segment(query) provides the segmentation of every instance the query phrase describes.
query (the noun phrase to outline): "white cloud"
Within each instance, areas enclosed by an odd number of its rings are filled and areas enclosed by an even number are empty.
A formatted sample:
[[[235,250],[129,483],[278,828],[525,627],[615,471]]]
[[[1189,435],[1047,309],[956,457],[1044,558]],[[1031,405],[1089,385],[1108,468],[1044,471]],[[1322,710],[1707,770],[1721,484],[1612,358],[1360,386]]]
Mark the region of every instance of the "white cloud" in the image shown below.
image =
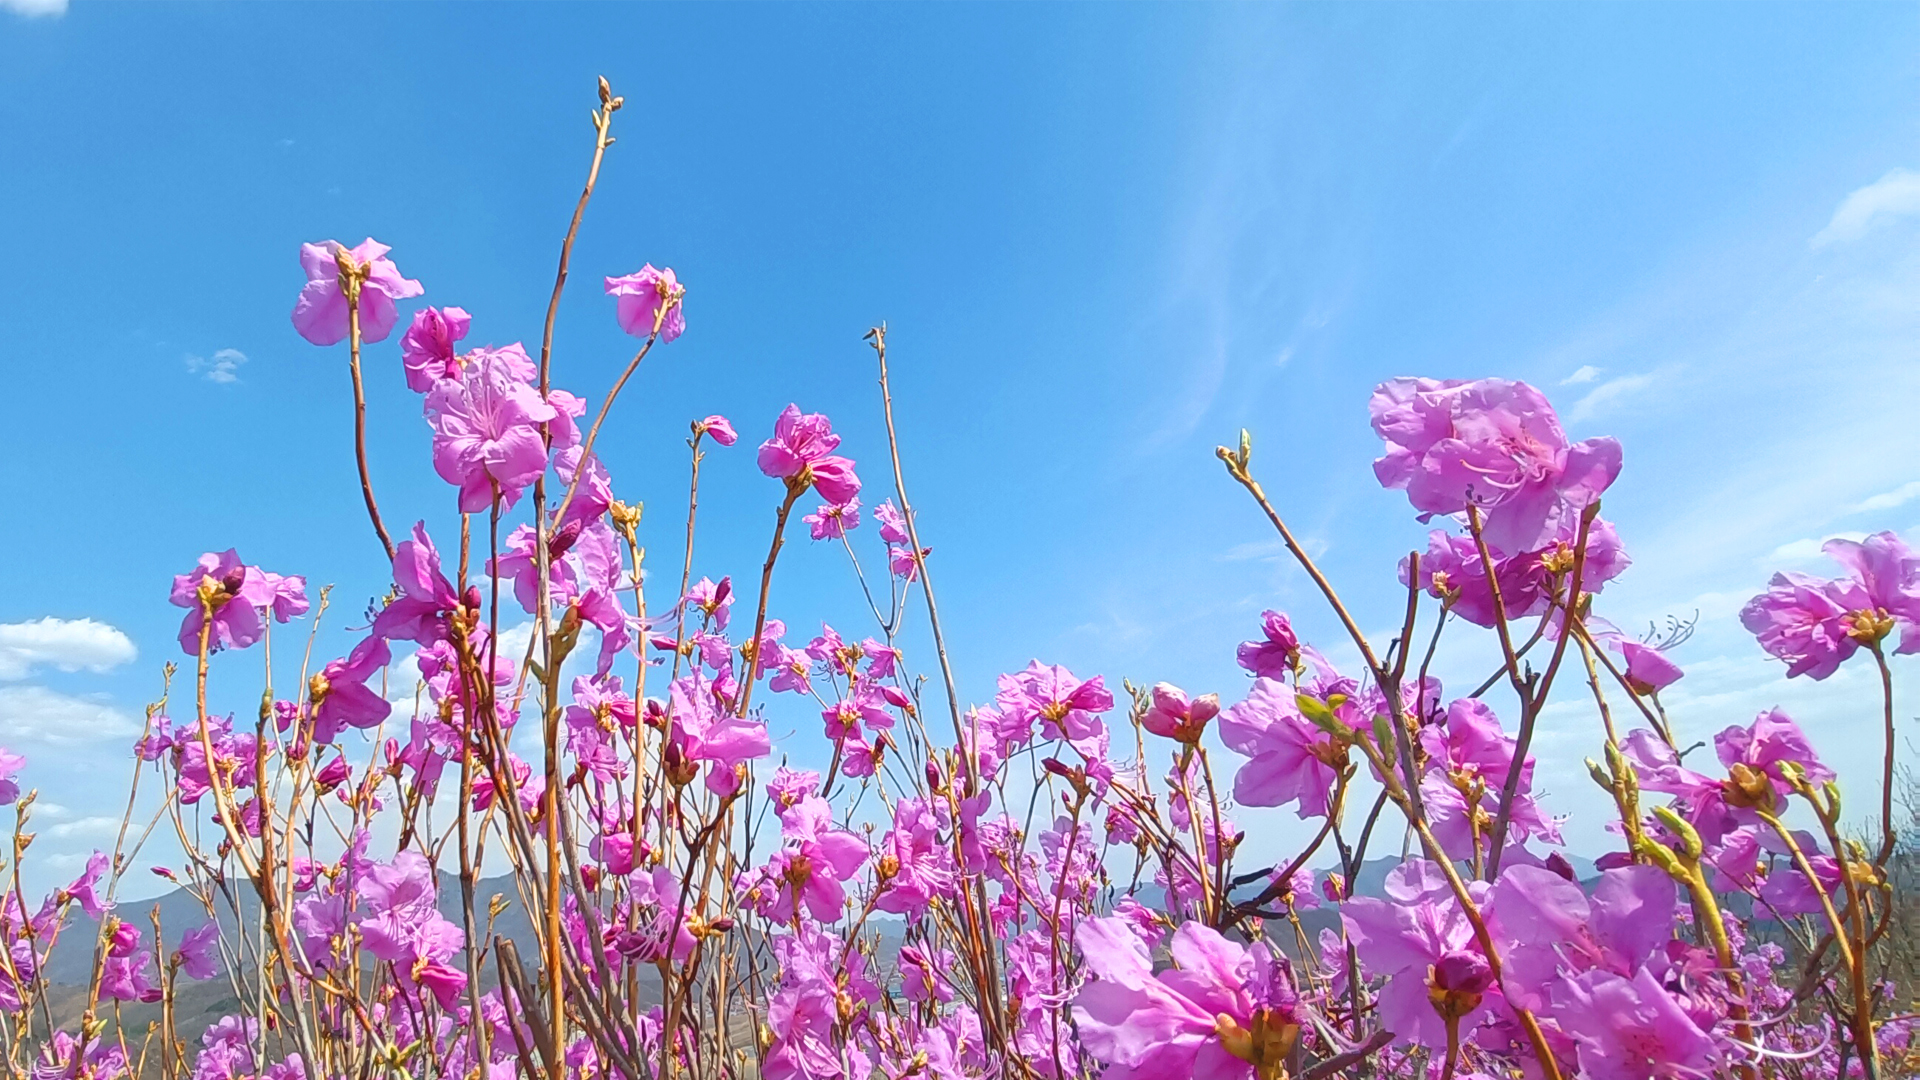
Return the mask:
[[[1652,373],[1619,376],[1600,384],[1574,404],[1567,412],[1567,419],[1571,422],[1578,422],[1603,413],[1624,399],[1651,385],[1656,379]],[[1582,371],[1593,370],[1582,367]]]
[[[1590,365],[1582,365],[1570,375],[1560,381],[1560,385],[1575,385],[1592,383],[1604,369]]]
[[[248,356],[236,349],[224,348],[215,352],[210,359],[190,354],[184,359],[187,370],[194,373],[202,373],[206,380],[217,383],[226,384],[239,381],[238,368],[248,361]]]
[[[99,673],[136,659],[137,650],[127,635],[112,626],[90,619],[69,620],[47,617],[38,620],[0,624],[0,680],[24,679],[34,667],[47,664],[69,672],[83,669]]]
[[[58,17],[64,14],[68,7],[68,0],[0,0],[0,10],[5,10],[26,17]]]
[[[122,824],[121,819],[108,816],[91,816],[58,824],[40,831],[45,835],[53,839],[91,838],[106,838],[114,836]]]
[[[11,743],[34,742],[57,746],[83,744],[97,740],[133,736],[141,726],[123,711],[104,703],[66,695],[38,686],[0,687],[0,739]]]
[[[1859,532],[1842,532],[1819,538],[1802,538],[1776,547],[1762,562],[1785,561],[1805,561],[1823,557],[1822,547],[1829,539],[1845,539],[1857,541],[1864,539],[1866,534]]]
[[[1920,479],[1906,483],[1895,489],[1872,496],[1855,505],[1852,509],[1857,512],[1892,509],[1903,505],[1920,495]]]
[[[1920,215],[1920,174],[1896,167],[1876,181],[1851,193],[1839,204],[1827,226],[1811,238],[1810,245],[1816,247],[1856,240],[1877,225],[1889,220]]]

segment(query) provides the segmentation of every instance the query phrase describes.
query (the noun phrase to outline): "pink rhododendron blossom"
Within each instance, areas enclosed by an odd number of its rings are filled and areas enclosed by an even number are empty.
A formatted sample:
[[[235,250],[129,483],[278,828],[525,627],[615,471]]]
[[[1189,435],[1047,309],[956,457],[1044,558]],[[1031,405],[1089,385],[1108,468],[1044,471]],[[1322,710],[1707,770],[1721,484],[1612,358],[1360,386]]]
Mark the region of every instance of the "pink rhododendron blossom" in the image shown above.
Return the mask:
[[[184,935],[175,954],[181,965],[181,969],[190,979],[201,980],[212,978],[219,974],[221,962],[219,953],[220,933],[217,923],[209,922]]]
[[[1842,583],[1822,580],[1793,571],[1774,574],[1766,592],[1750,600],[1742,609],[1741,620],[1766,652],[1788,663],[1788,677],[1808,675],[1817,680],[1828,678],[1860,645],[1852,633],[1852,613],[1866,597]]]
[[[724,576],[717,585],[704,576],[689,589],[683,601],[687,606],[699,612],[712,623],[716,629],[725,630],[729,622],[731,609],[736,599],[731,588],[731,579]]]
[[[1297,801],[1300,818],[1326,816],[1336,775],[1333,763],[1340,757],[1331,736],[1320,730],[1301,714],[1293,689],[1269,678],[1258,678],[1246,700],[1227,708],[1220,714],[1219,735],[1228,748],[1249,759],[1236,774],[1233,788],[1235,800],[1244,806],[1283,806]]]
[[[658,331],[661,341],[670,343],[679,337],[685,330],[683,303],[685,288],[680,284],[671,268],[657,269],[649,263],[633,274],[605,279],[605,293],[617,297],[616,313],[620,327],[631,336],[647,337]]]
[[[433,466],[442,479],[460,488],[459,509],[472,513],[486,510],[497,495],[508,508],[547,468],[547,447],[539,426],[560,414],[497,352],[479,350],[471,356],[459,379],[440,382],[428,393],[424,407],[433,433]]]
[[[1028,726],[1038,719],[1044,738],[1073,740],[1091,738],[1103,726],[1097,715],[1113,709],[1114,697],[1105,687],[1103,677],[1097,676],[1083,682],[1064,667],[1043,664],[1034,659],[1023,672],[1003,679],[997,700],[1002,714],[1009,722]]]
[[[260,639],[266,629],[261,609],[277,605],[292,618],[295,605],[290,597],[283,600],[277,583],[271,585],[260,568],[242,564],[234,548],[224,552],[203,554],[190,572],[175,576],[169,602],[189,610],[177,639],[188,656],[199,655],[201,630],[207,623],[205,606],[209,601],[213,608],[207,646],[209,652],[249,647]],[[278,579],[280,583],[299,581],[300,603],[304,605],[304,579]]]
[[[889,544],[909,544],[911,541],[905,518],[890,499],[886,499],[873,509],[875,518],[880,525],[880,537]]]
[[[275,621],[285,623],[307,612],[311,606],[306,594],[307,584],[304,575],[284,575],[262,570],[261,575],[262,591],[267,598],[266,609]]]
[[[950,895],[955,883],[956,871],[950,849],[941,839],[942,815],[922,799],[900,799],[895,805],[893,826],[881,841],[880,864],[889,875],[875,905],[878,909],[917,919],[925,913],[934,900]]]
[[[314,705],[313,741],[323,744],[333,742],[343,727],[370,728],[385,720],[391,711],[391,703],[365,684],[391,661],[390,650],[385,639],[373,635],[360,642],[347,658],[331,661],[312,681],[309,698]]]
[[[1569,1005],[1556,1013],[1562,1027],[1577,1043],[1581,1075],[1622,1080],[1684,1080],[1721,1073],[1714,1067],[1721,1061],[1717,1046],[1651,971],[1643,967],[1629,977],[1605,970],[1592,970],[1565,982]]]
[[[1168,683],[1157,683],[1152,689],[1150,706],[1142,717],[1142,724],[1151,732],[1162,737],[1189,743],[1197,743],[1206,726],[1220,711],[1218,695],[1209,694],[1190,699],[1185,691]]]
[[[1631,641],[1620,641],[1619,647],[1626,661],[1625,676],[1637,693],[1646,694],[1655,693],[1681,678],[1684,672],[1666,656],[1662,650],[1653,646]]]
[[[711,438],[721,446],[730,447],[735,445],[738,437],[735,429],[726,416],[715,414],[695,423],[696,430]]]
[[[444,308],[424,308],[417,312],[401,343],[406,383],[411,390],[421,393],[429,392],[441,381],[459,379],[461,366],[455,351],[455,343],[466,337],[472,319],[461,307]]]
[[[1092,978],[1073,999],[1073,1014],[1085,1050],[1108,1067],[1104,1075],[1143,1080],[1251,1080],[1257,1075],[1275,1075],[1296,1041],[1301,1018],[1299,998],[1269,946],[1264,941],[1242,946],[1199,923],[1185,923],[1174,933],[1171,946],[1173,968],[1155,973],[1147,946],[1120,917],[1090,919],[1079,929],[1078,944]]]
[[[854,499],[861,487],[853,461],[833,454],[841,439],[832,431],[830,421],[822,414],[802,414],[797,405],[790,404],[778,418],[773,436],[759,447],[757,462],[763,473],[801,487],[810,485],[831,504],[844,504]]]
[[[690,679],[684,677],[671,686],[675,744],[689,763],[712,762],[706,781],[707,788],[718,795],[729,795],[738,790],[748,761],[766,756],[771,748],[771,741],[765,724],[727,714],[714,700],[713,695]]]
[[[858,527],[860,523],[860,506],[858,498],[854,498],[843,504],[821,505],[815,512],[804,516],[803,521],[809,525],[812,539],[817,540],[840,539],[849,531]]]
[[[1262,613],[1262,639],[1244,642],[1238,647],[1237,658],[1239,665],[1256,676],[1274,679],[1285,679],[1293,674],[1300,655],[1300,644],[1286,615],[1276,611],[1269,610]]]
[[[1477,954],[1478,947],[1472,926],[1460,908],[1439,866],[1417,859],[1399,866],[1388,875],[1385,899],[1358,897],[1341,904],[1341,914],[1349,939],[1355,943],[1362,963],[1373,973],[1388,976],[1378,1000],[1383,1024],[1401,1039],[1438,1049],[1447,1046],[1446,1024],[1437,1007],[1436,993],[1448,990],[1433,981],[1444,969],[1468,975],[1475,966],[1461,954]],[[1470,1030],[1490,1006],[1498,988],[1464,994],[1459,1019],[1462,1030]],[[1470,887],[1483,905],[1489,885],[1475,881]],[[1485,964],[1484,955],[1472,957]]]
[[[21,790],[16,776],[26,766],[26,758],[5,749],[0,749],[0,806],[11,805],[18,799]],[[159,717],[163,722],[166,717]]]
[[[398,544],[392,563],[393,581],[400,594],[375,616],[372,628],[374,635],[389,639],[414,641],[426,646],[446,639],[448,619],[460,605],[460,599],[442,570],[439,554],[421,521],[413,527],[411,538]]]
[[[1373,427],[1387,445],[1386,454],[1375,463],[1376,476],[1385,487],[1403,489],[1423,516],[1460,513],[1472,505],[1482,508],[1486,542],[1506,552],[1535,551],[1557,535],[1571,535],[1580,513],[1612,483],[1621,467],[1621,448],[1613,439],[1594,439],[1570,445],[1545,397],[1528,384],[1493,378],[1472,381],[1400,378],[1379,385],[1369,404]]]
[[[866,843],[849,831],[833,826],[830,806],[818,796],[807,796],[780,814],[786,846],[771,859],[765,871],[771,880],[766,915],[777,922],[790,922],[802,905],[812,918],[827,924],[839,920],[845,900],[844,884],[868,857]]]
[[[1788,663],[1788,677],[1808,675],[1819,681],[1829,676],[1864,643],[1876,644],[1896,627],[1902,630],[1896,653],[1920,652],[1920,560],[1895,533],[1881,532],[1858,542],[1842,539],[1828,540],[1822,550],[1852,572],[1850,577],[1831,581],[1793,572],[1775,573],[1766,592],[1754,597],[1741,611],[1741,621],[1768,653]]]
[[[395,301],[422,295],[420,282],[403,278],[394,263],[385,257],[390,248],[369,238],[350,250],[333,240],[301,245],[300,262],[309,279],[300,294],[292,315],[293,324],[302,337],[315,345],[331,345],[347,338],[350,331],[349,303],[341,282],[343,255],[364,274],[358,301],[362,340],[373,343],[385,340],[398,318]]]

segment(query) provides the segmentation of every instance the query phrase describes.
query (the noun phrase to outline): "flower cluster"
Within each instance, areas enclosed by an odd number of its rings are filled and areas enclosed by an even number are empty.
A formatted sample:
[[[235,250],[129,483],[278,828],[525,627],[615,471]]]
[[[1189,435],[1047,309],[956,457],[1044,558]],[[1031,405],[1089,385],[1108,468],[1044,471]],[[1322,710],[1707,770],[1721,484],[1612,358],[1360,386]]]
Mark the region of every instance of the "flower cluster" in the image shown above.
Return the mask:
[[[643,357],[687,332],[679,277],[650,265],[604,282],[618,327],[645,340],[595,414],[519,344],[462,349],[475,317],[457,306],[416,310],[391,363],[373,355],[371,372],[417,392],[444,503],[388,548],[392,576],[340,652],[260,649],[280,625],[326,609],[304,581],[211,552],[173,582],[193,690],[153,709],[136,748],[135,811],[169,820],[185,862],[157,872],[206,914],[191,926],[138,925],[118,896],[139,831],[30,910],[19,888],[0,901],[0,1028],[14,1074],[68,1078],[623,1077],[765,1077],[769,1080],[1288,1080],[1345,1076],[1622,1078],[1902,1076],[1916,1062],[1884,935],[1901,858],[1892,823],[1892,653],[1920,650],[1920,562],[1893,533],[1828,545],[1845,578],[1780,574],[1741,614],[1765,651],[1819,680],[1864,647],[1885,670],[1888,781],[1879,823],[1859,834],[1843,821],[1840,782],[1795,720],[1774,708],[1747,723],[1668,713],[1678,636],[1634,641],[1593,613],[1599,593],[1631,564],[1599,501],[1621,473],[1621,447],[1609,438],[1571,442],[1543,394],[1517,381],[1395,379],[1372,395],[1378,478],[1433,528],[1401,564],[1394,643],[1379,649],[1327,583],[1345,638],[1309,642],[1310,617],[1270,609],[1220,640],[1245,673],[1223,688],[1105,677],[1038,659],[989,683],[954,673],[933,611],[930,561],[890,444],[897,498],[861,506],[861,479],[827,416],[790,406],[767,421],[756,461],[776,520],[757,579],[693,575],[703,444],[732,447],[741,435],[723,415],[694,420],[680,578],[648,573],[639,505],[595,452],[595,438]],[[424,291],[371,242],[306,244],[295,329],[317,345],[348,341],[358,391],[363,357]],[[1564,797],[1537,782],[1541,721],[1554,691],[1579,686],[1553,718],[1555,745],[1585,744],[1618,841],[1589,867],[1563,845]],[[871,625],[815,623],[776,583],[792,510],[808,496],[807,533],[844,551]],[[90,940],[93,960],[78,1023],[61,1028],[47,969],[62,934]],[[1432,655],[1469,633],[1502,664],[1484,686],[1443,688]],[[226,978],[238,989],[231,1014],[197,1026],[180,1008],[182,981]],[[208,707],[264,663],[271,679],[257,716]],[[1284,534],[1243,439],[1219,458]],[[29,820],[19,758],[0,750],[0,802]],[[1282,852],[1262,827],[1298,817],[1312,840]],[[1692,723],[1713,723],[1712,758],[1692,756]],[[389,543],[363,459],[360,482],[378,538]],[[622,101],[603,88],[599,136]]]

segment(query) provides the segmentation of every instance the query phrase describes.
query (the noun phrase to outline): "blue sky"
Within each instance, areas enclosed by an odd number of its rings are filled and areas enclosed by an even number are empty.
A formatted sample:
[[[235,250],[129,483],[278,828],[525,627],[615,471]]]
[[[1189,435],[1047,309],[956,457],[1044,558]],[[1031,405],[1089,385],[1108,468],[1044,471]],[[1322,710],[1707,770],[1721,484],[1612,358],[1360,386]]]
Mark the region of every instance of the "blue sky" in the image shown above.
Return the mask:
[[[628,102],[580,241],[556,341],[556,382],[596,401],[630,353],[597,280],[653,261],[688,283],[687,335],[650,357],[601,443],[623,498],[643,500],[652,566],[678,576],[688,418],[726,413],[748,444],[707,459],[697,573],[754,575],[780,492],[751,466],[751,450],[788,400],[832,415],[872,488],[888,480],[867,326],[888,320],[906,462],[966,695],[1036,656],[1088,673],[1239,695],[1231,648],[1274,605],[1331,647],[1335,630],[1210,451],[1251,427],[1259,474],[1371,628],[1396,620],[1395,561],[1425,537],[1401,498],[1372,482],[1366,394],[1395,374],[1520,377],[1549,390],[1575,436],[1620,436],[1628,465],[1605,505],[1637,561],[1602,604],[1620,626],[1701,613],[1671,710],[1694,739],[1784,702],[1851,776],[1854,807],[1873,802],[1877,699],[1858,664],[1819,687],[1784,683],[1733,617],[1777,566],[1819,571],[1821,537],[1920,525],[1916,344],[1920,12],[1910,7],[498,6],[161,6],[0,0],[1,365],[11,387],[0,497],[0,741],[30,755],[49,874],[103,842],[125,792],[126,735],[175,652],[168,580],[209,548],[336,586],[336,611],[357,611],[385,581],[353,480],[345,354],[306,345],[289,326],[302,240],[380,238],[433,302],[474,312],[473,342],[534,341],[589,145],[594,76],[604,73]],[[374,479],[388,518],[453,534],[452,495],[427,466],[427,431],[398,370],[397,337],[367,353]],[[1596,747],[1592,710],[1570,695],[1542,727],[1542,782],[1582,851],[1603,845],[1580,759]],[[798,546],[783,561],[773,611],[792,625],[867,629],[843,552]],[[257,701],[257,655],[215,665],[224,707]],[[773,716],[796,758],[818,756],[817,718],[786,703]],[[1487,643],[1462,637],[1446,674],[1456,689],[1490,670]],[[1282,847],[1303,833],[1287,812],[1261,812],[1259,843]],[[318,649],[333,656],[349,641],[335,619]]]

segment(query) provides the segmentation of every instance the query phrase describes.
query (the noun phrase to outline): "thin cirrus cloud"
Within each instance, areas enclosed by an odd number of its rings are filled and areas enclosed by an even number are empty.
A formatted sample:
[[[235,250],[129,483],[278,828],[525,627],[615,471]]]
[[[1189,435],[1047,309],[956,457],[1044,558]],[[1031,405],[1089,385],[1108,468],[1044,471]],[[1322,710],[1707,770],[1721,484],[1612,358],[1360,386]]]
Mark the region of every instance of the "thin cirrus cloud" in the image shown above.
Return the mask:
[[[185,366],[190,373],[198,374],[208,381],[223,384],[233,383],[239,381],[238,368],[248,361],[248,357],[238,349],[224,348],[217,351],[209,358],[189,354],[185,359]]]
[[[1920,495],[1920,479],[1906,483],[1894,489],[1874,495],[1855,505],[1852,509],[1856,512],[1861,512],[1892,509],[1904,505]]]
[[[1654,372],[1621,376],[1601,383],[1581,398],[1567,411],[1566,418],[1569,422],[1577,422],[1600,415],[1653,384],[1656,378]],[[1583,372],[1595,370],[1588,367],[1584,367],[1575,373],[1575,378]],[[1580,382],[1590,382],[1593,376],[1589,376]]]
[[[1817,248],[1859,239],[1878,225],[1900,218],[1920,216],[1920,174],[1903,168],[1894,168],[1878,180],[1854,191],[1845,197],[1834,212],[1828,224],[1811,238],[1810,245]]]
[[[103,673],[136,659],[137,651],[130,637],[113,626],[88,618],[74,620],[46,617],[37,620],[0,624],[0,680],[18,680],[26,677],[37,667],[53,667],[66,672],[87,671]]]

